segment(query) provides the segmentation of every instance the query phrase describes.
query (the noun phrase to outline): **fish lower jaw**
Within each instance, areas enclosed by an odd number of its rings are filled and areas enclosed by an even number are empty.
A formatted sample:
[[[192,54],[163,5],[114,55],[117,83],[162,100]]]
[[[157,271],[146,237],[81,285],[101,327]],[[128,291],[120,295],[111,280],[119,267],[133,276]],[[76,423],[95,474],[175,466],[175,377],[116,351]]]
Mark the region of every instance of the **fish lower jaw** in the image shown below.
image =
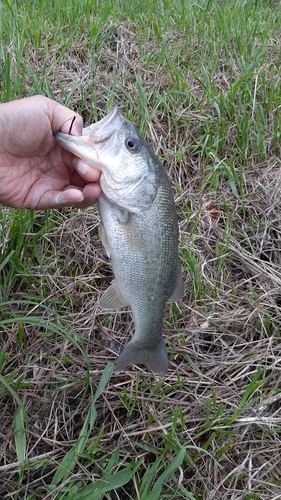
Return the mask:
[[[168,368],[168,359],[165,346],[163,339],[157,345],[144,343],[132,339],[121,352],[115,364],[114,373],[118,373],[128,367],[134,364],[143,364],[156,374],[164,376]]]

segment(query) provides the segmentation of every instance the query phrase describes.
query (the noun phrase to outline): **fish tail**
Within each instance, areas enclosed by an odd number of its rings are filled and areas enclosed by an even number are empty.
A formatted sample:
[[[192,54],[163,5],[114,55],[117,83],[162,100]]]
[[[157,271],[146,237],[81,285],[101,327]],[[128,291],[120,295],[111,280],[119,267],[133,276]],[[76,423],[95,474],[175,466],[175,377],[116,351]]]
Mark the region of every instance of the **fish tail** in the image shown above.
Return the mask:
[[[163,340],[155,347],[153,347],[131,340],[125,347],[121,352],[115,364],[114,373],[118,373],[123,370],[127,367],[133,364],[141,364],[146,366],[150,369],[155,373],[160,375],[164,375],[167,371],[168,367],[168,359],[164,342]]]

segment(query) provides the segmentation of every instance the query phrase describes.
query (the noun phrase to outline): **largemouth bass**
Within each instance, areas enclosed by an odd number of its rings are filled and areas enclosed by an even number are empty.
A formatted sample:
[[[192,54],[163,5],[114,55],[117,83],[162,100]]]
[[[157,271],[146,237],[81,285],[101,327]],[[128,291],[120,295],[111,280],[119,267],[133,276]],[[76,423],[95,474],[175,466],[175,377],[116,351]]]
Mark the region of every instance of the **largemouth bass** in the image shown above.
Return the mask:
[[[133,364],[144,364],[157,374],[164,375],[168,368],[168,359],[162,335],[162,330],[166,301],[174,302],[182,298],[184,290],[178,255],[178,223],[171,185],[164,168],[132,123],[124,117],[116,106],[110,114],[98,122],[83,129],[82,136],[73,136],[58,132],[56,138],[63,147],[89,164],[101,170],[100,182],[102,193],[97,202],[101,220],[99,228],[99,235],[112,264],[115,279],[99,300],[99,305],[103,310],[112,311],[128,305],[131,309],[135,326],[135,332],[133,337],[121,352],[116,362],[115,374]]]

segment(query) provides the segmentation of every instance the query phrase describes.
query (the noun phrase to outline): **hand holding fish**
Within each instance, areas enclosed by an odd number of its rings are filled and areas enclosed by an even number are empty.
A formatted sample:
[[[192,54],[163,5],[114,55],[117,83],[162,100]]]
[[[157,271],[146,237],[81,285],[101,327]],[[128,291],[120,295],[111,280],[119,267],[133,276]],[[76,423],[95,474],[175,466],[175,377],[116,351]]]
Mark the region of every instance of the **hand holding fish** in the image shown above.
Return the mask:
[[[45,209],[66,207],[70,206],[84,208],[94,203],[101,192],[98,181],[100,176],[100,172],[64,149],[55,139],[54,135],[59,131],[68,133],[74,116],[76,117],[71,133],[76,136],[82,134],[82,118],[71,110],[43,96],[34,96],[7,103],[0,104],[0,179],[0,203],[15,208]]]

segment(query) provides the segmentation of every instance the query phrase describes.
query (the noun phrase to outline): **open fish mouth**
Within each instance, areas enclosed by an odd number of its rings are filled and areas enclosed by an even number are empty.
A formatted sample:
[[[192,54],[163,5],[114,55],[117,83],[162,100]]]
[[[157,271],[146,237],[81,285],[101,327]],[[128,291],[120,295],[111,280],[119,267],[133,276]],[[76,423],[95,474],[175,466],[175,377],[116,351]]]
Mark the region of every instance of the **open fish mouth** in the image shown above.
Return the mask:
[[[109,114],[97,122],[83,129],[82,136],[92,134],[92,139],[94,143],[97,143],[107,141],[116,131],[123,123],[125,119],[121,113],[117,105]]]
[[[97,122],[87,127],[83,128],[81,136],[75,136],[59,132],[56,134],[56,138],[63,148],[80,158],[90,165],[102,171],[103,169],[103,165],[99,158],[99,151],[104,145],[116,132],[121,127],[125,120],[125,119],[117,106],[109,114]]]

